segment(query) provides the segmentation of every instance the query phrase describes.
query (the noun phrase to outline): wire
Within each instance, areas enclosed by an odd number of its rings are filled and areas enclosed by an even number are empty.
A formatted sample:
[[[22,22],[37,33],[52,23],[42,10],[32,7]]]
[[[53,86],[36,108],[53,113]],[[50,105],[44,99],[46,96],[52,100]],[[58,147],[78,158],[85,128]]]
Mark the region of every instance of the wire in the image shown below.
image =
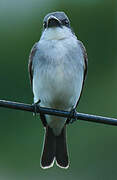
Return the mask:
[[[111,125],[113,125],[117,126],[117,119],[113,118],[106,117],[94,115],[81,113],[75,112],[77,113],[75,113],[71,116],[70,112],[68,111],[59,110],[50,108],[40,107],[36,109],[36,113],[40,113],[40,112],[44,114],[53,115],[57,116],[64,117],[68,118],[69,117],[73,119],[72,122],[73,122],[77,120],[89,121],[90,122],[101,123]],[[16,102],[10,101],[0,100],[0,107],[2,107],[7,108],[20,110],[25,111],[34,112],[35,114],[35,106],[33,105],[27,104]]]

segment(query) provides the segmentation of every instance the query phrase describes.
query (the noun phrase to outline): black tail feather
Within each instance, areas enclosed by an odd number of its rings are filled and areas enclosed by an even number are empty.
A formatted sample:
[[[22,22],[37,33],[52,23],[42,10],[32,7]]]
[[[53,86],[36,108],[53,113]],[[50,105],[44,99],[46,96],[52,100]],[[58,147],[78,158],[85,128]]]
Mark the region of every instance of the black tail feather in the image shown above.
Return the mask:
[[[52,166],[53,164],[54,159],[55,155],[56,147],[56,138],[53,133],[51,128],[47,126],[46,129],[45,135],[45,139],[44,146],[41,159],[41,164],[42,168],[48,168]]]
[[[41,159],[41,167],[43,168],[47,168],[52,167],[54,163],[54,159],[56,159],[56,162],[59,167],[63,168],[67,168],[69,164],[68,159],[67,147],[66,142],[66,127],[63,128],[60,135],[59,136],[55,136],[52,129],[51,128],[47,126],[46,129],[45,139],[43,151]]]
[[[60,135],[58,136],[56,136],[56,161],[57,165],[61,167],[62,168],[68,168],[69,165],[68,158],[67,146],[66,139],[66,128],[65,126],[62,130]]]

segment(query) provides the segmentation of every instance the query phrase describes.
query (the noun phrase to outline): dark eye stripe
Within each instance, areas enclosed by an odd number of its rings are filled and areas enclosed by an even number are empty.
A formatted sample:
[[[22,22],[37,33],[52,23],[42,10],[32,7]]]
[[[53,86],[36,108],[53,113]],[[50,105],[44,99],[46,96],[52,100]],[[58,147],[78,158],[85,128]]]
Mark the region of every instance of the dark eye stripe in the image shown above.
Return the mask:
[[[69,21],[66,19],[65,18],[62,22],[63,25],[68,26],[69,26]]]
[[[43,24],[44,29],[45,28],[47,27],[47,23],[45,21]]]
[[[68,20],[67,19],[63,19],[62,21],[62,25],[69,27],[70,27],[70,24]],[[47,22],[45,20],[43,23],[43,27],[44,29],[47,28]]]

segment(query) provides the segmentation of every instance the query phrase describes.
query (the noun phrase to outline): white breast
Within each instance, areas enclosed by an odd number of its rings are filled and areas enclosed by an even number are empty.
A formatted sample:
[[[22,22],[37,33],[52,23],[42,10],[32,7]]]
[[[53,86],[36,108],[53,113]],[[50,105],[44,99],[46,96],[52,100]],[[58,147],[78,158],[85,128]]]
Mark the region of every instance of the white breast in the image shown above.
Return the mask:
[[[60,109],[63,104],[64,109],[65,108],[75,105],[80,95],[80,92],[82,87],[84,71],[84,66],[82,58],[83,58],[79,49],[75,49],[80,52],[79,53],[77,52],[75,56],[75,51],[71,52],[63,45],[65,44],[66,46],[67,42],[62,41],[64,42],[53,42],[49,43],[52,45],[46,45],[45,51],[43,55],[45,58],[42,60],[38,59],[41,58],[40,55],[41,48],[39,46],[39,51],[37,54],[35,61],[36,61],[36,65],[34,69],[33,84],[34,100],[35,102],[39,100],[39,97],[41,100],[43,105],[46,106],[53,106],[58,107],[60,102]]]
[[[81,91],[83,82],[84,71],[84,67],[83,58],[82,52],[76,41],[76,39],[72,39],[72,48],[71,46],[70,41],[66,39],[67,40],[60,40],[52,41],[54,40],[43,42],[45,41],[40,41],[38,44],[38,50],[35,56],[33,67],[34,67],[33,84],[34,102],[37,102],[40,98],[41,102],[41,106],[49,107],[66,110],[69,110],[75,106],[80,96]],[[51,127],[52,126],[55,130],[56,128],[60,130],[63,126],[65,122],[65,118],[59,118],[60,120],[58,124],[58,116],[57,118],[53,116],[48,116],[47,120]]]

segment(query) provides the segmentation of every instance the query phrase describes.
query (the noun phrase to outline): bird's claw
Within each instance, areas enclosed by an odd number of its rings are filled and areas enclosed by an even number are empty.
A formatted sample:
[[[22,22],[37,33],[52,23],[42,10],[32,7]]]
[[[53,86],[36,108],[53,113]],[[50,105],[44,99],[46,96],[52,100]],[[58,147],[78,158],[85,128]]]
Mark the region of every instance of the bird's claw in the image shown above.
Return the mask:
[[[38,108],[39,110],[40,105],[38,104],[41,102],[40,98],[37,102],[32,104],[34,108],[34,111],[33,115],[36,116],[37,112]]]
[[[67,124],[71,124],[77,120],[76,116],[75,118],[76,112],[77,112],[75,108],[73,108],[70,112],[70,114],[68,118],[67,119]]]

